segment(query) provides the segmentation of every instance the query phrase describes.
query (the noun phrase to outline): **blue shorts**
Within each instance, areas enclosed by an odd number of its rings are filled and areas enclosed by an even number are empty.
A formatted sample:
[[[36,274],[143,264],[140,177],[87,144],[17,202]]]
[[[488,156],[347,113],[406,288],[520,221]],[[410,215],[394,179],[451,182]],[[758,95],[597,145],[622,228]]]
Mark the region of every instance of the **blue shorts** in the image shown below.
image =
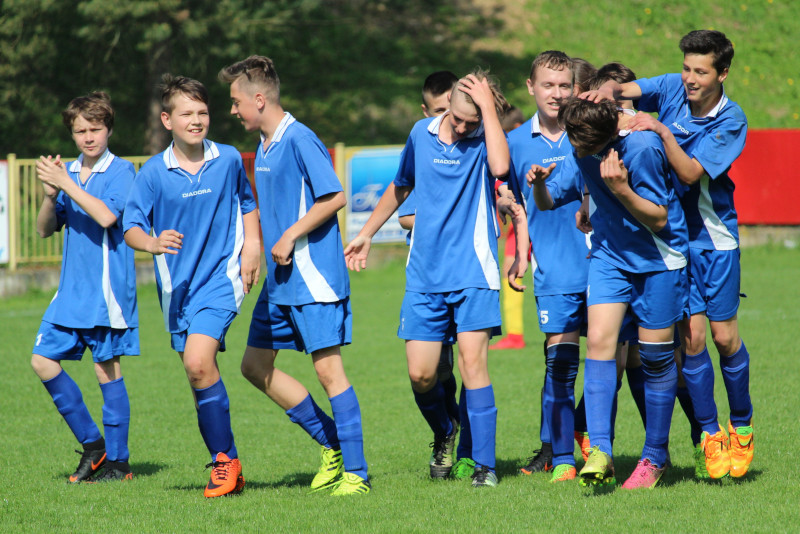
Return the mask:
[[[690,248],[690,296],[689,305],[691,315],[705,312],[708,318],[713,321],[723,321],[734,317],[738,312],[740,292],[740,250],[705,250]]]
[[[544,333],[562,334],[579,330],[585,331],[586,321],[586,293],[577,293],[574,294],[536,296],[537,310],[540,330]]]
[[[397,335],[402,339],[411,340],[446,342],[454,327],[456,333],[492,329],[491,336],[500,331],[501,319],[499,297],[499,291],[479,288],[467,288],[460,290],[442,293],[419,293],[406,291],[400,313],[400,324]]]
[[[628,303],[638,325],[647,329],[657,329],[666,328],[681,320],[688,312],[688,276],[685,268],[676,270],[641,273],[634,273],[620,269],[600,259],[592,258],[590,262],[587,296],[587,306],[606,303]]]
[[[176,333],[171,333],[171,347],[177,352],[184,352],[187,338],[192,334],[203,334],[219,341],[220,345],[219,351],[222,352],[226,351],[224,337],[229,327],[236,316],[236,313],[230,311],[211,308],[204,308],[197,312],[192,319],[188,329],[184,331]]]
[[[638,331],[638,325],[635,318],[632,313],[630,307],[626,312],[623,318],[623,321],[618,338],[618,343],[628,342],[630,344],[638,344],[638,340],[639,336]]]
[[[352,316],[349,297],[339,301],[330,303],[311,303],[297,306],[272,304],[265,298],[260,297],[254,309],[247,344],[256,348],[277,350],[284,349],[303,351],[308,354],[325,348],[350,344],[352,339]]]
[[[36,337],[33,353],[55,361],[68,360],[81,360],[85,350],[89,347],[94,362],[99,363],[110,360],[118,356],[139,354],[139,343],[138,328],[117,329],[101,326],[90,328],[70,328],[42,321]]]

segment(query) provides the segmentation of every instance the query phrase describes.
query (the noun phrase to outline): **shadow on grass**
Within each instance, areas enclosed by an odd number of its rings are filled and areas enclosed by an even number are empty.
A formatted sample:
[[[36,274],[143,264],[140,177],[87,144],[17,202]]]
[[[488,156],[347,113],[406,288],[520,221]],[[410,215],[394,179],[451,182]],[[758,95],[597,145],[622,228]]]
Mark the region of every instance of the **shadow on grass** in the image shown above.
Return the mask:
[[[250,490],[267,489],[285,488],[302,487],[309,488],[312,480],[314,476],[307,473],[294,473],[285,476],[281,479],[276,481],[268,482],[257,480],[249,479],[245,476],[246,481],[244,491]],[[180,486],[173,486],[169,488],[175,490],[194,491],[202,491],[206,485],[182,485]]]
[[[164,469],[167,465],[153,462],[132,462],[130,465],[131,470],[135,478],[150,476]],[[72,473],[68,472],[63,472],[60,474],[54,474],[53,479],[57,480],[64,479],[68,480]],[[103,468],[101,468],[96,472],[95,476],[103,472]]]

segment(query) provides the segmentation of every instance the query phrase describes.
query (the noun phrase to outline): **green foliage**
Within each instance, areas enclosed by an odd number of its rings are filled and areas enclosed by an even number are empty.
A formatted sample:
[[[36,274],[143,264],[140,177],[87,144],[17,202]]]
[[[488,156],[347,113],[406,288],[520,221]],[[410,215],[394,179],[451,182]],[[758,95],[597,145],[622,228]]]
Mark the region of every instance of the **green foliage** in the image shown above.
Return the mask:
[[[365,449],[374,489],[368,496],[336,500],[325,494],[307,495],[307,487],[318,464],[318,450],[306,434],[240,375],[239,364],[256,295],[250,295],[227,335],[228,352],[219,355],[219,364],[231,401],[232,422],[247,484],[242,496],[205,501],[201,493],[210,473],[202,467],[209,459],[199,434],[192,399],[179,358],[169,348],[153,286],[139,287],[141,356],[124,359],[122,366],[132,405],[130,448],[135,479],[129,483],[71,486],[64,482],[78,463],[74,439],[28,365],[30,349],[50,294],[34,294],[4,300],[0,309],[0,329],[5,367],[0,377],[0,451],[0,471],[5,475],[0,510],[0,531],[51,532],[428,532],[437,531],[472,532],[707,532],[712,521],[745,526],[752,532],[792,531],[800,520],[800,483],[795,471],[797,349],[792,333],[799,321],[798,250],[772,246],[743,250],[743,291],[748,294],[740,311],[741,331],[751,353],[751,394],[755,405],[756,455],[750,474],[739,482],[703,483],[694,480],[688,425],[677,405],[670,439],[673,466],[654,490],[586,497],[576,483],[549,484],[547,476],[524,477],[515,471],[538,444],[539,396],[545,368],[532,294],[526,294],[525,334],[528,349],[490,354],[490,364],[498,409],[497,457],[501,484],[492,491],[474,491],[465,483],[431,481],[427,478],[430,434],[412,399],[401,341],[395,336],[404,283],[404,261],[373,262],[367,270],[351,275],[354,343],[342,350],[347,373],[357,392],[364,421]],[[620,392],[614,459],[621,479],[631,472],[641,452],[643,429],[626,384]],[[283,350],[277,365],[306,385],[324,410],[330,409],[307,356]],[[95,421],[101,421],[102,399],[90,361],[64,365],[80,386]],[[716,397],[722,422],[728,413],[722,379],[717,380]]]

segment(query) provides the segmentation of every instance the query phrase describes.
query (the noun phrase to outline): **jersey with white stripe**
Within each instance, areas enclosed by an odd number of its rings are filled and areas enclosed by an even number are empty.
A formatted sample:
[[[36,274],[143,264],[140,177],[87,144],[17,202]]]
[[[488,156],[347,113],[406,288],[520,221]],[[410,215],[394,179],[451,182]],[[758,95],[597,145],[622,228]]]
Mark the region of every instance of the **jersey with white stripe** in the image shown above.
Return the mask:
[[[645,131],[619,136],[598,154],[590,156],[565,160],[565,168],[573,165],[579,169],[580,179],[572,169],[565,170],[553,180],[548,179],[547,186],[557,207],[574,194],[574,190],[582,188],[581,177],[590,194],[590,220],[594,231],[592,235],[592,257],[598,257],[619,268],[631,272],[640,273],[679,269],[687,266],[688,250],[688,235],[683,211],[674,189],[673,180],[661,139],[653,132]],[[607,187],[600,174],[600,162],[610,149],[615,149],[628,170],[630,186],[637,195],[655,204],[667,207],[667,222],[663,229],[654,232],[638,221]]]
[[[413,127],[401,156],[399,169],[394,181],[396,186],[411,187],[416,191],[416,215],[406,272],[406,290],[423,293],[449,292],[469,288],[481,288],[499,290],[500,286],[497,252],[498,225],[495,216],[494,179],[489,170],[482,124],[468,136],[449,145],[441,141],[438,136],[440,125],[450,114],[446,113],[438,117],[422,119]]]
[[[286,231],[308,212],[319,198],[344,190],[333,168],[330,154],[314,132],[286,112],[266,149],[263,145],[263,138],[256,151],[255,178],[268,271],[263,291],[268,291],[270,303],[295,306],[318,302],[336,302],[349,296],[349,276],[344,259],[341,235],[337,217],[333,216],[296,242],[291,263],[287,265],[277,265],[269,252]]]
[[[124,242],[122,216],[135,173],[133,165],[106,150],[92,168],[90,175],[83,184],[79,177],[84,155],[65,166],[69,175],[87,193],[101,200],[117,218],[117,222],[105,229],[93,219],[73,200],[63,192],[59,192],[55,208],[57,229],[64,229],[61,273],[58,290],[43,317],[44,321],[70,328],[91,328],[99,326],[121,329],[138,327],[134,252]]]
[[[196,313],[206,307],[238,313],[244,296],[241,277],[240,256],[244,241],[243,215],[255,210],[255,201],[238,151],[234,147],[204,140],[204,165],[195,175],[181,168],[174,154],[172,144],[162,153],[152,157],[142,166],[133,185],[124,216],[124,227],[126,231],[135,226],[156,236],[171,229],[183,234],[182,247],[174,254],[154,255],[158,291],[166,328],[169,332],[178,333],[187,330]]]
[[[526,175],[533,164],[546,168],[553,163],[557,164],[550,179],[554,178],[565,168],[564,161],[573,157],[573,150],[565,132],[555,142],[542,134],[537,113],[528,121],[507,135],[511,157],[511,168],[509,183],[515,196],[525,207],[532,246],[532,262],[535,266],[533,277],[535,295],[540,296],[583,293],[586,289],[588,273],[588,249],[587,236],[576,227],[575,214],[581,206],[582,196],[581,191],[572,191],[573,198],[556,209],[544,211],[538,209],[533,198],[533,189],[527,184]],[[573,165],[568,169],[576,170]]]
[[[704,117],[691,116],[690,106],[681,79],[681,75],[676,73],[636,81],[643,93],[638,105],[642,111],[655,111],[659,113],[659,121],[668,126],[679,145],[689,157],[697,160],[705,170],[705,174],[699,182],[687,188],[682,186],[681,202],[687,218],[691,247],[709,250],[730,250],[738,248],[738,226],[733,195],[735,186],[728,174],[730,167],[743,151],[747,130],[746,117],[739,105],[729,100],[724,91],[718,104]]]

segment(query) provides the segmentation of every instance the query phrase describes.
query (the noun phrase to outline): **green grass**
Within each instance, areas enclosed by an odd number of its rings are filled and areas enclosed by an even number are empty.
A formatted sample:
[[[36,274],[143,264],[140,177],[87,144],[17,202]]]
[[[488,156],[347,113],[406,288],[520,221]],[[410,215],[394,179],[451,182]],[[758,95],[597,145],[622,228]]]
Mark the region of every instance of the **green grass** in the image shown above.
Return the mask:
[[[522,477],[515,471],[538,443],[539,397],[544,367],[532,296],[526,295],[526,350],[493,353],[490,362],[498,409],[497,457],[501,484],[496,490],[474,491],[465,483],[431,481],[427,477],[430,434],[411,397],[402,345],[395,335],[404,280],[402,260],[393,260],[353,275],[354,344],[344,349],[346,368],[359,396],[364,422],[365,447],[374,489],[369,496],[336,500],[324,494],[306,495],[318,461],[318,449],[305,434],[240,376],[238,369],[254,299],[251,295],[227,336],[228,350],[218,358],[230,397],[234,430],[248,485],[241,496],[207,501],[201,494],[209,472],[202,467],[209,460],[198,431],[190,390],[161,322],[153,286],[140,287],[141,357],[125,359],[123,366],[132,406],[130,446],[136,478],[129,483],[71,486],[64,481],[78,463],[77,444],[28,365],[33,340],[50,294],[34,294],[4,300],[0,309],[0,336],[5,369],[0,378],[0,470],[4,486],[0,500],[0,531],[181,532],[275,531],[280,532],[515,531],[624,532],[633,531],[702,532],[741,525],[745,532],[794,531],[800,522],[800,485],[793,461],[798,434],[796,379],[800,352],[792,334],[800,323],[800,287],[796,281],[800,251],[774,247],[758,247],[743,250],[743,289],[748,295],[740,311],[741,331],[752,355],[751,392],[754,401],[757,451],[751,473],[739,482],[705,484],[694,480],[688,425],[679,407],[675,411],[671,440],[672,468],[655,490],[586,497],[575,482],[551,486],[545,476]],[[633,469],[643,442],[642,426],[626,384],[620,393],[615,460],[621,480]],[[306,356],[286,351],[279,359],[279,366],[305,383],[323,408],[330,409]],[[79,384],[95,420],[101,420],[101,396],[89,361],[64,365]],[[726,397],[718,374],[716,395],[722,418],[727,414]]]

